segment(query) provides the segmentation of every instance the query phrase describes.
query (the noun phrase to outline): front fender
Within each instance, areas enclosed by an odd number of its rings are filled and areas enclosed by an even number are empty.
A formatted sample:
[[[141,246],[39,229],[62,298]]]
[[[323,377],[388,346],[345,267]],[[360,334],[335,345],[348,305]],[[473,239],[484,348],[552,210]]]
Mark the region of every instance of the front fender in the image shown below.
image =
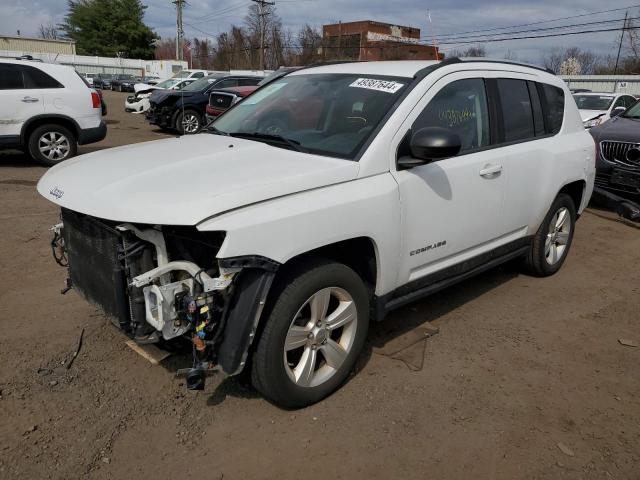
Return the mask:
[[[226,231],[226,237],[217,255],[219,259],[253,255],[265,257],[282,264],[297,256],[324,246],[353,238],[368,237],[374,242],[378,260],[377,271],[376,294],[381,295],[394,289],[398,273],[397,269],[401,246],[401,224],[398,187],[390,172],[382,174],[298,193],[248,206],[219,215],[205,221],[197,226],[200,231]]]

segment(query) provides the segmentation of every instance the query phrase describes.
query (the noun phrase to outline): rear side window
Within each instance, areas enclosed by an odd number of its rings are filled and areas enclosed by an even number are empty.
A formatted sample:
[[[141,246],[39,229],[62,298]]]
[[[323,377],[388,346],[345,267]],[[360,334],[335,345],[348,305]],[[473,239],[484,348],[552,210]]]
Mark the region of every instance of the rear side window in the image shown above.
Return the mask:
[[[15,64],[5,63],[0,63],[0,90],[6,90],[23,89],[24,85],[22,73],[20,66]]]
[[[546,84],[538,84],[538,91],[542,102],[545,125],[545,127],[547,134],[557,134],[560,130],[563,122],[564,112],[564,93],[562,89]]]
[[[522,80],[508,79],[498,79],[497,84],[502,110],[504,129],[504,142],[510,142],[524,140],[535,137],[534,121],[530,97],[526,81]]]
[[[238,86],[238,80],[236,79],[225,79],[215,84],[216,89],[217,88],[225,88],[234,87]]]
[[[39,69],[31,66],[24,65],[22,67],[24,74],[24,78],[25,88],[38,89],[63,88],[63,85],[46,73]]]

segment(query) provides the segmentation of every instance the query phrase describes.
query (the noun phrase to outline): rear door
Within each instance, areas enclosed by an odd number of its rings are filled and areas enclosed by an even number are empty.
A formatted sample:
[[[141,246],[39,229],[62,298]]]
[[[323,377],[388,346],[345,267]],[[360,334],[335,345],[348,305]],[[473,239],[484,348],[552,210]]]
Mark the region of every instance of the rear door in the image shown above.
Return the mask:
[[[19,137],[24,122],[30,118],[44,112],[42,92],[28,84],[28,79],[26,79],[24,66],[17,63],[0,63],[0,137]]]

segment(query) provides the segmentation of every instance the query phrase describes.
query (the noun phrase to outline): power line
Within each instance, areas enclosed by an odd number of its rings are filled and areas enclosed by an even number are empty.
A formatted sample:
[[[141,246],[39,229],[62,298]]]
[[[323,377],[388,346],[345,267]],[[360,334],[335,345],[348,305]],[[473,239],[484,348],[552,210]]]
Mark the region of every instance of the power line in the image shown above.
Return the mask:
[[[510,32],[482,35],[460,36],[460,37],[441,39],[449,42],[460,39],[461,40],[472,40],[478,42],[483,42],[485,38],[493,38],[505,35],[514,35],[524,33],[531,33],[544,31],[559,30],[570,28],[584,27],[590,25],[600,25],[610,23],[614,23],[623,21],[623,19],[615,19],[611,20],[604,20],[577,24],[565,25],[532,29]],[[640,17],[633,17],[628,20],[640,19]]]
[[[524,27],[554,22],[564,20],[579,18],[587,16],[596,15],[640,7],[640,4],[630,5],[630,6],[588,13],[557,18],[551,20],[547,20],[534,22],[503,27],[497,27],[470,31],[445,34],[440,35],[439,38],[454,36],[465,35],[467,34],[484,32]],[[502,32],[505,34],[509,34],[513,32]]]

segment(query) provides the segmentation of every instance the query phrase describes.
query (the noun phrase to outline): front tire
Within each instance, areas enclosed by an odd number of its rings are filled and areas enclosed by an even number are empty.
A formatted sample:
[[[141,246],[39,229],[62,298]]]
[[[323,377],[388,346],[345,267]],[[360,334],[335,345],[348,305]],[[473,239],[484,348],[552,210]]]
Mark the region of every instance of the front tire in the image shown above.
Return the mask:
[[[369,319],[369,303],[367,289],[358,274],[343,264],[325,261],[317,261],[287,276],[281,289],[276,288],[277,297],[265,321],[265,327],[260,337],[254,354],[251,375],[253,386],[267,398],[278,405],[287,408],[298,408],[310,405],[328,396],[344,382],[354,366],[366,339]]]
[[[525,266],[530,274],[540,277],[554,275],[562,266],[568,254],[572,241],[575,229],[576,211],[574,203],[571,197],[565,194],[559,194],[554,201],[533,240],[531,248],[525,259]]]
[[[178,132],[181,135],[198,133],[201,129],[203,125],[202,116],[197,112],[193,110],[185,110],[184,112],[180,112],[176,117],[175,128]]]
[[[29,136],[28,145],[29,154],[36,161],[46,166],[52,166],[76,155],[77,149],[77,142],[74,134],[68,129],[62,126],[54,124],[47,124],[36,128]]]

